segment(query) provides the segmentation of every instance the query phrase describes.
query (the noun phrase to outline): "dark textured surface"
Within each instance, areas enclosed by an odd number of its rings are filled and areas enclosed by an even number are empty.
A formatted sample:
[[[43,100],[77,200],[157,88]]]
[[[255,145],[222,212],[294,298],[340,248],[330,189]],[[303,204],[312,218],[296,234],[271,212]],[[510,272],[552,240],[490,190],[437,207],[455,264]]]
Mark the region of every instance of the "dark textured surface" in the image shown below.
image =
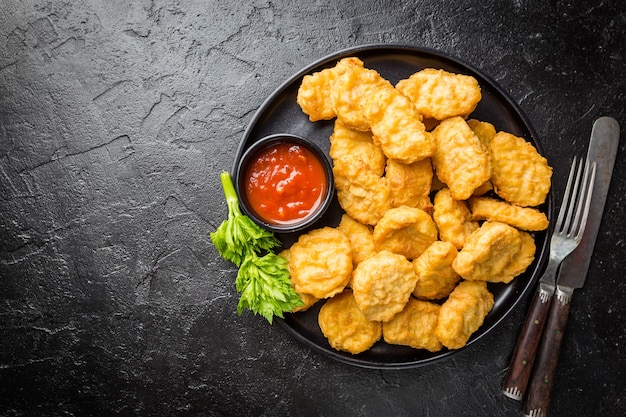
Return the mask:
[[[0,416],[83,415],[333,416],[338,415],[521,416],[521,404],[502,396],[500,388],[525,311],[527,300],[488,337],[447,360],[419,369],[384,371],[355,368],[319,356],[258,316],[236,314],[235,268],[219,259],[208,237],[226,215],[218,178],[219,171],[230,168],[242,133],[263,100],[288,77],[315,60],[349,46],[393,42],[435,48],[455,56],[493,77],[520,105],[535,127],[555,173],[554,188],[561,196],[570,155],[584,152],[593,119],[608,114],[626,126],[626,12],[622,1],[479,1],[437,2],[348,1],[336,2],[253,1],[245,3],[208,1],[33,1],[3,0],[0,11]],[[585,288],[575,293],[552,400],[552,416],[622,415],[626,413],[625,358],[626,283],[623,276],[626,254],[625,146],[622,140],[598,241]]]

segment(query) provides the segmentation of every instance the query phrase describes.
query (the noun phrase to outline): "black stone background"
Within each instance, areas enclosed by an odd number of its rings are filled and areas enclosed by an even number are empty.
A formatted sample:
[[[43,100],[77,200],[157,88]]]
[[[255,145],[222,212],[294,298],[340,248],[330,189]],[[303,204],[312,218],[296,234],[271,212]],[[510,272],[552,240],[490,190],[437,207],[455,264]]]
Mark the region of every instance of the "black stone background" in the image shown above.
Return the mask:
[[[376,43],[402,43],[428,47],[452,54],[496,80],[520,105],[534,125],[554,172],[554,194],[561,196],[570,157],[585,150],[593,120],[607,114],[626,126],[626,8],[621,0],[593,1],[528,0],[394,1],[163,1],[73,1],[1,0],[0,17],[0,416],[77,416],[100,415],[205,416],[521,416],[521,404],[504,397],[499,390],[529,301],[525,300],[491,335],[449,359],[418,369],[386,371],[357,368],[332,361],[295,341],[280,327],[251,314],[236,315],[235,268],[219,258],[208,236],[227,215],[217,174],[231,167],[241,134],[264,99],[286,79],[310,63],[346,47]],[[622,138],[607,205],[586,286],[575,294],[552,401],[551,416],[620,416],[626,414],[625,297],[625,146]]]

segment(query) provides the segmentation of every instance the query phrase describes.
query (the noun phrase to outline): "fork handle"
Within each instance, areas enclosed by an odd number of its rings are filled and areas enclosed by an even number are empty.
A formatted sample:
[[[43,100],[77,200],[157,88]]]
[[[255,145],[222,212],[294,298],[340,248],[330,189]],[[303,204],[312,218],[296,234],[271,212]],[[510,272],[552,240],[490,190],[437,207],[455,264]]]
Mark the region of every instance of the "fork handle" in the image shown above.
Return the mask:
[[[541,284],[536,291],[531,303],[506,375],[503,385],[502,390],[505,395],[516,400],[521,400],[524,396],[530,376],[532,372],[537,350],[543,331],[548,313],[553,298],[554,288],[546,285]]]
[[[565,330],[569,314],[571,294],[563,293],[557,289],[556,295],[557,299],[551,309],[546,326],[546,331],[539,352],[535,369],[530,384],[527,398],[524,407],[524,413],[528,416],[546,416],[547,414],[552,388],[554,384],[558,362]]]

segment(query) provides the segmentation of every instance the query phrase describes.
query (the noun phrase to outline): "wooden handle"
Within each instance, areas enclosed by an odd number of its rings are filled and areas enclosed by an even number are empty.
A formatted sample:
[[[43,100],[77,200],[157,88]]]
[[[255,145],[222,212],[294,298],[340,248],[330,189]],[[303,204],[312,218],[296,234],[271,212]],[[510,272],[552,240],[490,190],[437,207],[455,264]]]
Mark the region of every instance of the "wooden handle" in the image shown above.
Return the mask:
[[[532,371],[538,346],[542,336],[544,327],[552,299],[552,292],[539,288],[536,292],[531,303],[514,352],[503,385],[502,389],[505,395],[516,400],[522,400]]]
[[[557,296],[557,298],[549,314],[544,337],[540,347],[534,372],[530,384],[527,398],[524,407],[525,414],[529,416],[543,416],[547,415],[551,392],[554,382],[562,342],[568,318],[570,307],[569,299],[563,298]]]

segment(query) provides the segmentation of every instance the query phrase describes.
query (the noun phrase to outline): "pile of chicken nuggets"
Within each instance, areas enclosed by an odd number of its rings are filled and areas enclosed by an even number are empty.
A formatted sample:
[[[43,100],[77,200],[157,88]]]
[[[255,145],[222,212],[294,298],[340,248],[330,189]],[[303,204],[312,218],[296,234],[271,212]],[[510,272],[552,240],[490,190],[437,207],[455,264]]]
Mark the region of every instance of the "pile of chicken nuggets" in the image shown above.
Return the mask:
[[[381,338],[388,344],[404,345],[433,352],[463,347],[494,306],[494,297],[486,283],[508,283],[527,269],[534,259],[536,248],[532,232],[548,228],[548,218],[537,207],[544,203],[551,185],[552,168],[530,143],[509,133],[497,131],[490,122],[468,119],[482,98],[479,84],[474,77],[429,68],[419,71],[394,85],[354,56],[337,61],[335,66],[303,77],[296,101],[312,122],[335,119],[330,151],[338,199],[344,213],[338,227],[321,227],[300,236],[297,242],[280,254],[288,259],[292,284],[305,303],[303,310],[324,299],[318,318],[320,329],[334,349],[356,354],[367,350]]]

